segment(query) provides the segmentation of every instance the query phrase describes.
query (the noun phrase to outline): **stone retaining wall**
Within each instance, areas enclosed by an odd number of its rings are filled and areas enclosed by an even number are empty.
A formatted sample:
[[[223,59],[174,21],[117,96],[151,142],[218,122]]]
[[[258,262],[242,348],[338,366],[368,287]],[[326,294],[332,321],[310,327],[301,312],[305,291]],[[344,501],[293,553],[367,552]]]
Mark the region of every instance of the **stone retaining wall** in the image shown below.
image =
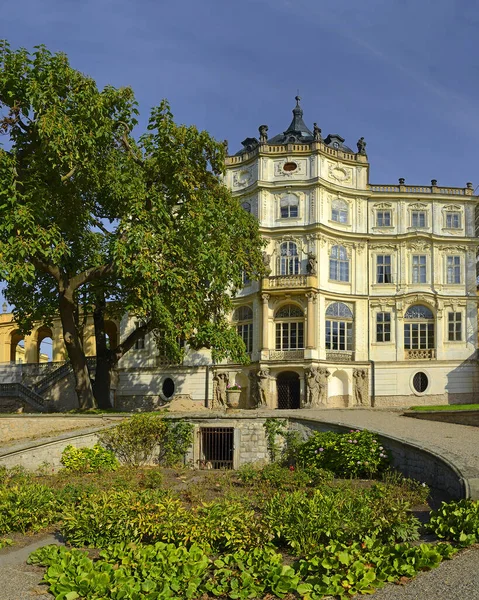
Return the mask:
[[[459,410],[455,411],[451,410],[446,410],[444,411],[408,411],[404,413],[404,416],[420,419],[451,423],[479,427],[479,410]]]

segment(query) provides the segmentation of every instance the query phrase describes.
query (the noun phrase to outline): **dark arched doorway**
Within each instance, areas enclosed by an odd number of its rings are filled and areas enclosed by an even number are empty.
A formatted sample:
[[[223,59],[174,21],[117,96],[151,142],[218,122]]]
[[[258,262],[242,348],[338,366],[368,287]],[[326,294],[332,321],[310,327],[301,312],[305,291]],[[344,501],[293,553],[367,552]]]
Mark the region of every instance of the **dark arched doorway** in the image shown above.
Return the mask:
[[[299,375],[294,372],[283,372],[277,375],[277,383],[278,409],[300,409],[300,382]]]

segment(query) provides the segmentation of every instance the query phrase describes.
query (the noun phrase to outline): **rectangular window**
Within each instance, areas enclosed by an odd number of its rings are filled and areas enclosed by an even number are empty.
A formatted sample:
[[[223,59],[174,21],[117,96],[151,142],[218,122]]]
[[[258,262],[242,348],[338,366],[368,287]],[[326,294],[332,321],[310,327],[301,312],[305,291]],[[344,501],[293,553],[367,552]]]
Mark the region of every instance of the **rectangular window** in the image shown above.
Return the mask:
[[[248,285],[252,282],[251,281],[246,272],[246,271],[243,270],[242,273],[242,282],[244,286]]]
[[[418,323],[406,323],[404,326],[404,346],[406,350],[415,349],[434,349],[434,323]]]
[[[447,284],[461,284],[461,261],[460,256],[447,256]]]
[[[424,211],[412,211],[412,221],[411,223],[412,227],[417,227],[421,228],[426,227],[426,212]]]
[[[458,229],[461,227],[460,218],[460,213],[458,212],[448,212],[446,215],[446,228],[453,229]]]
[[[247,324],[237,325],[237,332],[239,336],[243,341],[245,345],[247,353],[251,353],[253,349],[253,326],[252,322]]]
[[[426,283],[427,279],[426,264],[426,255],[414,255],[412,258],[412,283]]]
[[[391,313],[387,312],[377,312],[376,327],[376,342],[391,342]]]
[[[448,312],[448,341],[462,341],[462,314],[458,312]]]
[[[295,323],[295,322],[276,323],[276,342],[275,344],[276,350],[285,350],[304,349],[304,323],[302,322]]]
[[[391,226],[391,211],[387,210],[385,211],[379,211],[377,212],[377,216],[376,223],[377,227],[387,227]]]
[[[333,208],[332,209],[332,220],[343,224],[347,224],[348,213],[347,209]]]
[[[392,283],[391,260],[391,255],[377,255],[376,260],[377,271],[376,282],[379,283]]]
[[[291,218],[298,217],[298,206],[296,203],[295,205],[283,206],[281,206],[281,218]]]
[[[144,350],[145,348],[145,335],[140,336],[135,342],[134,347],[135,350]],[[136,329],[137,329],[142,326],[143,326],[144,322],[136,322],[135,325]]]
[[[336,350],[353,351],[353,335],[352,322],[326,320],[326,349]]]

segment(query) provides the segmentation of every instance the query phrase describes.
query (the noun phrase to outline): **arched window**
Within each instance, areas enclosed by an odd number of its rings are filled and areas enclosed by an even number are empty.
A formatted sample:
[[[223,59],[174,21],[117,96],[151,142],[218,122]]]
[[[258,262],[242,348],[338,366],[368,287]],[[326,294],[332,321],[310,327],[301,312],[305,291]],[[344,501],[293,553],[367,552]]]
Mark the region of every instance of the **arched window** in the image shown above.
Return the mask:
[[[280,212],[281,218],[291,218],[298,217],[299,213],[299,202],[297,197],[293,195],[289,194],[290,195],[283,196],[280,201]]]
[[[346,224],[348,223],[348,204],[343,200],[337,199],[332,202],[332,208],[331,219],[339,223]]]
[[[338,281],[349,282],[349,261],[346,248],[342,246],[334,246],[331,248],[330,261],[330,279]]]
[[[299,274],[300,270],[300,262],[296,243],[292,242],[284,242],[280,248],[280,275],[294,275]]]
[[[275,314],[276,332],[276,339],[275,346],[276,350],[295,350],[304,348],[304,314],[300,307],[293,305],[287,305],[280,308]]]
[[[237,333],[244,343],[246,348],[246,352],[251,353],[253,350],[253,312],[251,308],[247,306],[237,308],[233,316],[233,320],[236,325],[236,329]]]
[[[404,346],[405,350],[433,350],[435,347],[435,327],[434,316],[432,312],[428,307],[421,305],[415,305],[408,308],[404,317]],[[429,358],[433,357],[432,353],[426,353],[424,357]],[[413,353],[412,358],[420,357]]]
[[[326,335],[325,344],[327,350],[348,351],[353,351],[353,314],[349,307],[343,303],[338,302],[330,304],[326,311]]]

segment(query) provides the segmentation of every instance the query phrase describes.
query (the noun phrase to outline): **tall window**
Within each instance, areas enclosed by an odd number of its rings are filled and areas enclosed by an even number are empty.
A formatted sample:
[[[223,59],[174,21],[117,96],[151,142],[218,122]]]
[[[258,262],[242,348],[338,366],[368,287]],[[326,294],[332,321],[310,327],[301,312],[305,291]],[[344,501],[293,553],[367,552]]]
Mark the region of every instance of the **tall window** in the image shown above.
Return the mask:
[[[346,224],[348,221],[348,205],[345,201],[341,200],[334,200],[332,204],[332,212],[331,219],[336,222]]]
[[[427,279],[427,257],[424,255],[412,255],[412,283],[426,283]]]
[[[251,308],[246,306],[237,308],[233,316],[233,320],[236,324],[236,329],[237,333],[244,343],[246,348],[246,352],[251,353],[253,349],[253,312]]]
[[[462,341],[462,314],[459,312],[448,312],[448,341]]]
[[[144,334],[136,340],[134,345],[134,349],[137,350],[144,350],[145,348],[145,336]],[[138,322],[135,322],[135,328],[137,329],[144,325],[144,322],[140,321],[136,321]]]
[[[296,243],[292,242],[284,242],[280,248],[280,275],[292,275],[299,274],[300,270],[300,262]]]
[[[382,211],[377,211],[376,216],[376,226],[379,227],[387,227],[391,226],[391,211],[389,210],[380,210]]]
[[[349,261],[346,248],[342,246],[334,246],[331,248],[330,261],[330,280],[349,282]]]
[[[378,312],[376,316],[376,342],[391,342],[391,312]]]
[[[447,284],[461,284],[461,261],[460,256],[447,256]]]
[[[276,335],[275,346],[276,350],[291,350],[304,348],[304,313],[299,307],[292,305],[286,305],[279,309],[275,314],[276,328]]]
[[[326,349],[333,350],[353,351],[353,315],[348,306],[343,303],[337,302],[330,305],[326,311],[326,337],[325,341]]]
[[[377,275],[376,280],[377,283],[392,283],[391,259],[391,255],[377,255],[376,262],[377,269],[375,274]]]
[[[434,324],[434,315],[430,309],[421,305],[416,305],[411,307],[406,311],[404,329],[404,347],[409,350],[416,349],[432,349],[435,347]]]
[[[458,229],[461,227],[461,223],[460,214],[459,212],[447,212],[446,215],[446,228],[453,229]]]
[[[412,211],[411,216],[411,223],[412,227],[416,227],[421,228],[426,227],[426,211]]]
[[[281,218],[291,218],[299,216],[298,198],[293,195],[289,195],[284,197],[280,199],[280,210]]]

